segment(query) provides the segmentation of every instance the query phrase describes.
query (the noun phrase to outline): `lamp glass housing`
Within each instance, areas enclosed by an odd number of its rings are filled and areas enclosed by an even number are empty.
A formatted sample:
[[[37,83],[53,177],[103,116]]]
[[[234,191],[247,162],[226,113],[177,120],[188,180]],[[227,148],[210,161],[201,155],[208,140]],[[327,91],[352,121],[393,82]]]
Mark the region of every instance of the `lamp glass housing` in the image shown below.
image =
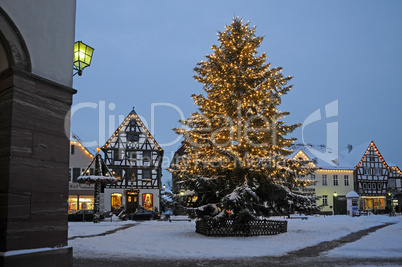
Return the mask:
[[[77,41],[74,45],[74,69],[78,71],[78,75],[82,75],[82,70],[87,67],[90,66],[93,53],[94,49],[91,47],[85,44],[81,41]]]

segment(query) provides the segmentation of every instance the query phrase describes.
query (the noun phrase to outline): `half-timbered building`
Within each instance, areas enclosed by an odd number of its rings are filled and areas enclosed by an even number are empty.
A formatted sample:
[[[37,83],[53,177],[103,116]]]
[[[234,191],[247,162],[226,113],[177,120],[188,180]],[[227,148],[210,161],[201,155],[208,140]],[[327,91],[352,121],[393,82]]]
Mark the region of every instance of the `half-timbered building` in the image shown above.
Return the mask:
[[[396,166],[392,166],[390,170],[390,175],[388,179],[388,193],[387,198],[388,196],[390,208],[394,208],[396,212],[400,212],[401,210],[399,203],[402,203],[402,171]]]
[[[137,114],[133,109],[112,135],[102,148],[106,164],[118,180],[117,184],[108,186],[104,189],[105,209],[117,213],[123,206],[126,211],[131,212],[135,211],[140,206],[149,210],[160,210],[160,196],[162,168],[163,151],[146,127]]]
[[[362,158],[355,168],[356,169],[355,190],[360,196],[360,207],[366,210],[370,210],[376,212],[381,212],[385,210],[386,205],[386,201],[388,178],[390,175],[390,168],[378,149],[374,142],[371,142],[367,148]]]

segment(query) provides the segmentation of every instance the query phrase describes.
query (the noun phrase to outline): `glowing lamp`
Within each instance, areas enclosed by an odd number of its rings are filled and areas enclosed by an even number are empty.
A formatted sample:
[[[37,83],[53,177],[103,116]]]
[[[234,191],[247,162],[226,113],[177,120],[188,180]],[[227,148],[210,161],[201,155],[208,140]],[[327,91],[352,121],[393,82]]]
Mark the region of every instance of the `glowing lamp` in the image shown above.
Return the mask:
[[[338,195],[335,191],[333,195],[335,196],[333,197],[337,197],[337,195]]]
[[[90,66],[93,53],[93,48],[85,44],[81,41],[77,41],[74,45],[74,70],[78,70],[77,71],[74,75],[78,73],[79,76],[83,75],[82,74],[83,69],[89,66]]]

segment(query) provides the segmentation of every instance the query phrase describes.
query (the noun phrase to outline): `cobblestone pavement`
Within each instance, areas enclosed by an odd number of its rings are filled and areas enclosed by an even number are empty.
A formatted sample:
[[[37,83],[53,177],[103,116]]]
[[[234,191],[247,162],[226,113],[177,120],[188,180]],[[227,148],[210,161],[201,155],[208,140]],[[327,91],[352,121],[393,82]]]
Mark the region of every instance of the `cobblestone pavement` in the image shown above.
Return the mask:
[[[125,259],[116,258],[104,259],[74,259],[74,267],[81,267],[104,266],[134,266],[138,267],[159,266],[215,266],[219,267],[232,266],[271,266],[275,265],[286,266],[373,266],[402,266],[402,258],[361,258],[357,259],[353,258],[333,258],[324,256],[320,256],[320,253],[334,249],[347,243],[353,242],[369,234],[392,224],[388,223],[355,232],[341,238],[331,241],[326,241],[317,245],[290,252],[284,256],[276,257],[256,257],[233,259],[170,259],[167,260],[158,258],[152,259],[137,258]]]

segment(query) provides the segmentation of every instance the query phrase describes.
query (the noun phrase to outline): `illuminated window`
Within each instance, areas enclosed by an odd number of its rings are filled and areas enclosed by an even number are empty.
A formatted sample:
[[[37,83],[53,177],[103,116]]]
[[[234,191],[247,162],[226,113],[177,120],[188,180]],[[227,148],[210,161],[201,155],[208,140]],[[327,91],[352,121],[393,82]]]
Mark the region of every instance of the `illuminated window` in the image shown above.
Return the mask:
[[[327,186],[327,175],[323,174],[322,177],[322,184],[323,186]]]
[[[119,210],[122,205],[122,194],[120,193],[112,193],[111,196],[111,209],[112,211]]]
[[[78,199],[77,195],[70,195],[68,199],[68,213],[73,213],[77,211],[78,209]]]
[[[348,175],[344,175],[344,184],[345,186],[349,186],[349,179]]]
[[[79,197],[79,210],[84,209],[88,209],[93,210],[94,208],[94,196],[88,196],[84,195]]]
[[[128,178],[130,180],[136,180],[136,170],[129,169],[127,172]]]
[[[338,175],[333,175],[333,184],[334,186],[338,186]]]
[[[153,194],[147,193],[145,194],[143,194],[142,197],[143,203],[143,207],[148,210],[152,210],[153,208]]]

